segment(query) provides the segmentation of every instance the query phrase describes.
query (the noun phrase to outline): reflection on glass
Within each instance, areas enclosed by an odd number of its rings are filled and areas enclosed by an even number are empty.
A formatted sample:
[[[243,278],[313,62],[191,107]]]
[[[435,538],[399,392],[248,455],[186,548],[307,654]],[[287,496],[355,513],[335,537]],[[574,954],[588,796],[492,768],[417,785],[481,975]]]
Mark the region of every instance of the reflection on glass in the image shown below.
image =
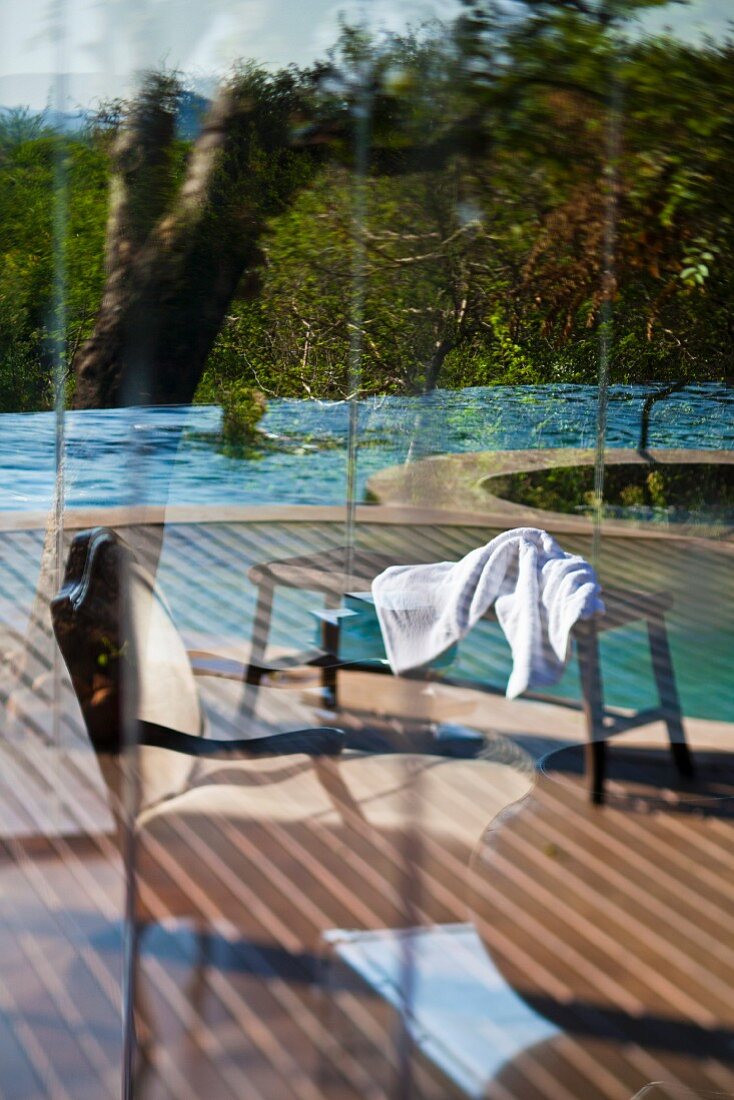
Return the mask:
[[[0,958],[0,1045],[12,1099],[51,1095],[387,1097],[470,1095],[525,1099],[733,1092],[730,1064],[732,958],[729,871],[734,644],[731,317],[733,228],[731,35],[706,7],[639,0],[419,3],[348,9],[341,23],[317,0],[300,6],[83,1],[12,9],[0,46],[0,686],[3,711],[0,917],[13,949]],[[506,637],[548,641],[576,597],[528,560],[541,535],[518,536],[498,582],[488,544],[514,528],[547,530],[561,549],[594,564],[606,610],[574,624],[562,675],[508,700],[514,658]],[[391,566],[434,566],[432,582],[391,610],[406,623],[414,657],[422,624],[449,623],[427,660],[393,676],[372,582]],[[506,633],[498,622],[520,588],[531,601]],[[515,1046],[497,1030],[498,1012],[516,1024]],[[108,552],[116,567],[103,583],[96,570]]]

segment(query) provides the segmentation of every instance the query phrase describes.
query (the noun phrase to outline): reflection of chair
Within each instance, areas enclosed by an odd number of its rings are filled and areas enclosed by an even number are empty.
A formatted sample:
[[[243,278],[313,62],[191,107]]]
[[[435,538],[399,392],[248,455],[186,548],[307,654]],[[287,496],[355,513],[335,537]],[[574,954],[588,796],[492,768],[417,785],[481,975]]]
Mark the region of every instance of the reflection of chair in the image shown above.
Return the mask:
[[[649,1100],[704,1096],[734,1087],[734,934],[734,882],[730,872],[734,797],[734,760],[730,753],[699,750],[695,782],[681,782],[664,749],[621,746],[610,756],[609,802],[601,813],[588,805],[583,782],[583,751],[580,745],[554,751],[543,762],[530,795],[486,834],[472,869],[473,912],[479,934],[503,977],[529,1005],[565,1034],[509,1060],[490,1096],[534,1100],[555,1096],[583,1099],[593,1096],[633,1097],[653,1079],[674,1083],[669,1087],[649,1088]]]
[[[682,723],[682,716],[665,624],[665,613],[673,604],[672,596],[665,592],[646,593],[637,591],[604,588],[603,595],[606,610],[603,616],[577,624],[574,630],[578,656],[587,731],[586,767],[592,801],[599,803],[603,802],[606,761],[606,741],[611,736],[658,721],[665,722],[675,765],[682,776],[692,776],[693,768]],[[653,671],[660,702],[659,707],[639,711],[623,717],[609,715],[605,710],[598,647],[598,634],[640,621],[646,624]]]
[[[402,1031],[403,1058],[410,1063],[411,1076],[416,1079],[421,1065],[438,1066],[444,1078],[444,1088],[435,1094],[446,1100],[455,1096],[483,1098],[505,1063],[559,1034],[559,1029],[544,1017],[532,1010],[502,977],[483,946],[472,923],[397,930],[387,929],[376,932],[355,932],[336,929],[325,937],[330,965],[330,1027],[342,1049],[354,1045],[379,1088],[387,1068],[356,1032],[348,1016],[348,999],[362,994],[382,1001],[389,1015],[395,1014],[393,1029]]]
[[[581,680],[582,697],[587,733],[587,773],[592,801],[603,802],[607,738],[660,720],[666,724],[673,758],[681,774],[690,776],[693,770],[682,724],[682,718],[664,616],[674,603],[670,592],[646,592],[606,587],[603,593],[606,610],[603,616],[578,624],[574,630]],[[339,657],[340,617],[336,610],[347,592],[368,589],[373,578],[387,566],[404,563],[404,556],[373,551],[354,550],[350,556],[344,547],[257,565],[248,574],[258,591],[251,654],[245,675],[248,691],[253,692],[267,673],[307,665],[319,668],[326,695],[337,705],[337,670],[346,663],[352,668],[361,667],[357,661],[342,662]],[[611,714],[605,709],[598,646],[599,634],[637,622],[646,624],[652,665],[661,705],[622,717]],[[267,656],[273,597],[277,587],[302,589],[323,595],[327,610],[322,616],[322,647],[269,661]],[[390,671],[385,664],[372,660],[363,667],[370,672]],[[486,617],[495,618],[491,608]]]
[[[452,921],[463,918],[465,877],[472,852],[487,823],[506,803],[524,792],[528,778],[502,761],[446,759],[431,755],[347,752],[329,757],[342,746],[339,731],[320,729],[225,745],[202,736],[202,713],[191,668],[165,603],[123,543],[109,530],[76,537],[69,558],[64,587],[52,605],[53,623],[120,824],[122,820],[124,727],[121,685],[134,703],[133,735],[139,729],[140,747],[135,757],[137,885],[135,919],[139,923],[184,916],[202,928],[225,920],[250,941],[293,954],[313,952],[330,927],[392,928],[423,920]],[[120,612],[128,622],[126,632],[120,628]],[[237,762],[232,754],[251,756]]]

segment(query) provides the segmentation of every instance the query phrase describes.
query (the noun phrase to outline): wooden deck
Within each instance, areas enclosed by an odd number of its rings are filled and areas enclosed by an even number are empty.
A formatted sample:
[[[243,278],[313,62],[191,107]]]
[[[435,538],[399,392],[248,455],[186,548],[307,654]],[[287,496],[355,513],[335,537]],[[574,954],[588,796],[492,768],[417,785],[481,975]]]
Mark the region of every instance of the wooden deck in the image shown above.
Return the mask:
[[[308,905],[342,902],[356,927],[380,927],[379,893],[396,889],[417,925],[425,918],[426,897],[412,897],[410,882],[420,880],[446,923],[470,917],[451,849],[420,847],[438,813],[491,818],[531,782],[518,782],[518,762],[582,738],[581,713],[550,704],[508,701],[467,688],[419,685],[345,673],[337,725],[389,735],[416,734],[431,722],[463,723],[507,737],[525,753],[496,760],[491,807],[469,784],[465,799],[434,806],[422,786],[410,807],[415,827],[401,843],[402,875],[387,874],[376,854],[327,847],[301,852],[283,825],[260,834],[245,856],[259,876],[233,878],[212,831],[183,835],[191,860],[209,864],[208,892],[197,903],[208,914],[207,929],[173,917],[165,849],[146,867],[146,906],[154,921],[141,940],[140,983],[145,1008],[136,1098],[297,1098],[415,1097],[440,1100],[460,1094],[443,1071],[409,1044],[394,1011],[369,984],[326,981],[322,954],[293,933]],[[0,689],[5,710],[0,759],[0,1097],[14,1100],[49,1097],[98,1100],[119,1095],[123,875],[105,792],[69,686],[52,645],[46,607],[35,600],[44,533],[32,528],[0,532]],[[508,977],[538,1012],[563,1021],[563,1038],[540,1057],[506,1066],[486,1094],[501,1100],[583,1100],[594,1095],[625,1100],[661,1073],[672,1081],[734,1094],[734,1038],[727,994],[734,886],[730,856],[732,819],[721,796],[696,813],[681,814],[671,794],[657,804],[652,825],[616,806],[618,829],[628,831],[627,864],[609,872],[610,811],[570,810],[563,818],[564,843],[584,852],[584,869],[562,901],[565,926],[597,960],[623,949],[628,954],[618,995],[628,1014],[625,1027],[590,1039],[569,1007],[568,945],[549,936],[540,954],[524,947],[522,973],[506,962],[502,942],[483,936]],[[158,575],[188,645],[246,658],[255,597],[245,576],[255,562],[338,546],[344,541],[341,523],[270,519],[266,522],[173,523],[166,527]],[[674,633],[699,632],[704,608],[727,627],[734,614],[730,553],[716,544],[611,540],[602,543],[601,571],[610,583],[667,583],[677,592]],[[472,525],[370,523],[359,523],[360,545],[393,551],[407,548],[414,560],[453,559],[495,532]],[[537,929],[533,944],[544,943],[553,889],[503,854],[498,864],[509,883],[473,910],[478,925],[491,923],[485,906],[506,898],[505,920]],[[301,673],[261,690],[254,729],[283,729],[324,720],[316,681]],[[640,988],[624,990],[633,969],[631,942],[652,985],[674,987],[659,1025],[669,1036],[650,1056],[647,1032],[634,1033]],[[675,881],[686,896],[687,911],[678,913],[676,895],[645,894],[640,905],[655,924],[655,939],[620,929],[616,904],[640,883],[672,874],[663,857],[676,867]],[[284,593],[276,608],[275,645],[285,648],[311,636],[313,600],[304,593]],[[239,686],[207,678],[201,688],[213,728],[223,737],[238,729]],[[734,751],[733,721],[687,720],[692,748]],[[145,562],[157,559],[161,530],[148,524],[127,527],[127,536]],[[294,886],[274,882],[275,846],[290,845]],[[663,950],[667,926],[687,922],[684,946],[676,939],[674,974]],[[233,901],[257,916],[258,935],[244,936]],[[607,1010],[608,992],[592,979],[585,996]],[[589,909],[599,879],[609,883],[608,904]],[[659,1055],[672,1045],[686,1048],[677,1063]],[[569,537],[563,543],[589,554],[588,539]],[[719,653],[712,656],[712,680],[731,685],[716,669]],[[626,1055],[636,1042],[647,1055],[639,1061]],[[557,983],[550,998],[541,976]],[[187,870],[185,849],[176,873]],[[652,727],[643,740],[661,738]]]
[[[500,1074],[489,1094],[537,1100],[548,1095],[551,1081],[557,1096],[633,1096],[647,1079],[704,1092],[734,1093],[734,933],[733,861],[734,755],[698,751],[696,783],[680,782],[664,751],[616,746],[608,802],[602,810],[589,805],[584,789],[582,752],[575,746],[550,754],[532,791],[514,815],[485,839],[474,866],[473,910],[479,933],[505,978],[537,1012],[556,1023],[561,1034],[520,1056]]]

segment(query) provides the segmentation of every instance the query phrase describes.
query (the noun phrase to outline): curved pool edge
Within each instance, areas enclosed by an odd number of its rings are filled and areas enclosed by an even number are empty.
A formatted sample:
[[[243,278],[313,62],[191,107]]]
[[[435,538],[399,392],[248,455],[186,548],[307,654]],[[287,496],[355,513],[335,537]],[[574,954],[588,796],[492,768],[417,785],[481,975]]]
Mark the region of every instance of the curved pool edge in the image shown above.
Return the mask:
[[[536,526],[558,534],[590,534],[595,526],[591,518],[533,508],[504,499],[489,492],[487,485],[494,478],[513,473],[521,473],[574,465],[593,465],[597,456],[593,449],[552,448],[546,449],[435,455],[418,461],[409,466],[393,466],[380,471],[368,480],[368,491],[378,506],[398,508],[421,507],[424,501],[431,500],[434,514],[443,515],[460,510],[473,514],[476,521],[497,522],[500,529],[522,526]],[[604,537],[703,540],[709,545],[731,546],[734,541],[734,525],[696,523],[665,526],[646,520],[629,520],[606,518],[601,521],[601,530]],[[712,450],[656,449],[641,453],[628,448],[609,448],[604,455],[605,463],[649,465],[651,459],[658,464],[734,464],[734,450]]]

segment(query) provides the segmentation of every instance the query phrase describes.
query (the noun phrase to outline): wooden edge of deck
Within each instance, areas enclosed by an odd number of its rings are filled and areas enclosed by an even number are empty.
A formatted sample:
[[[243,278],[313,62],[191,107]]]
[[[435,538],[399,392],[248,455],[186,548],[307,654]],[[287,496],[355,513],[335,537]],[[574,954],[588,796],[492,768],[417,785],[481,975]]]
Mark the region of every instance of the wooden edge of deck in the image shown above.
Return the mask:
[[[347,523],[345,506],[297,505],[220,505],[190,505],[69,508],[64,513],[64,529],[77,530],[97,526],[124,527],[128,526],[215,523]],[[398,505],[362,504],[356,508],[357,524],[462,526],[501,531],[507,529],[509,517],[504,513],[461,511]],[[631,526],[612,521],[602,521],[601,532],[603,538],[679,541],[720,551],[729,554],[734,553],[734,530],[728,529],[714,538],[689,527],[682,530],[659,529],[653,525]],[[0,532],[44,530],[49,520],[49,512],[0,511]],[[543,518],[545,530],[558,535],[593,535],[594,525],[590,519],[574,516],[563,518],[549,515]],[[528,515],[528,523],[538,522],[537,515]]]

